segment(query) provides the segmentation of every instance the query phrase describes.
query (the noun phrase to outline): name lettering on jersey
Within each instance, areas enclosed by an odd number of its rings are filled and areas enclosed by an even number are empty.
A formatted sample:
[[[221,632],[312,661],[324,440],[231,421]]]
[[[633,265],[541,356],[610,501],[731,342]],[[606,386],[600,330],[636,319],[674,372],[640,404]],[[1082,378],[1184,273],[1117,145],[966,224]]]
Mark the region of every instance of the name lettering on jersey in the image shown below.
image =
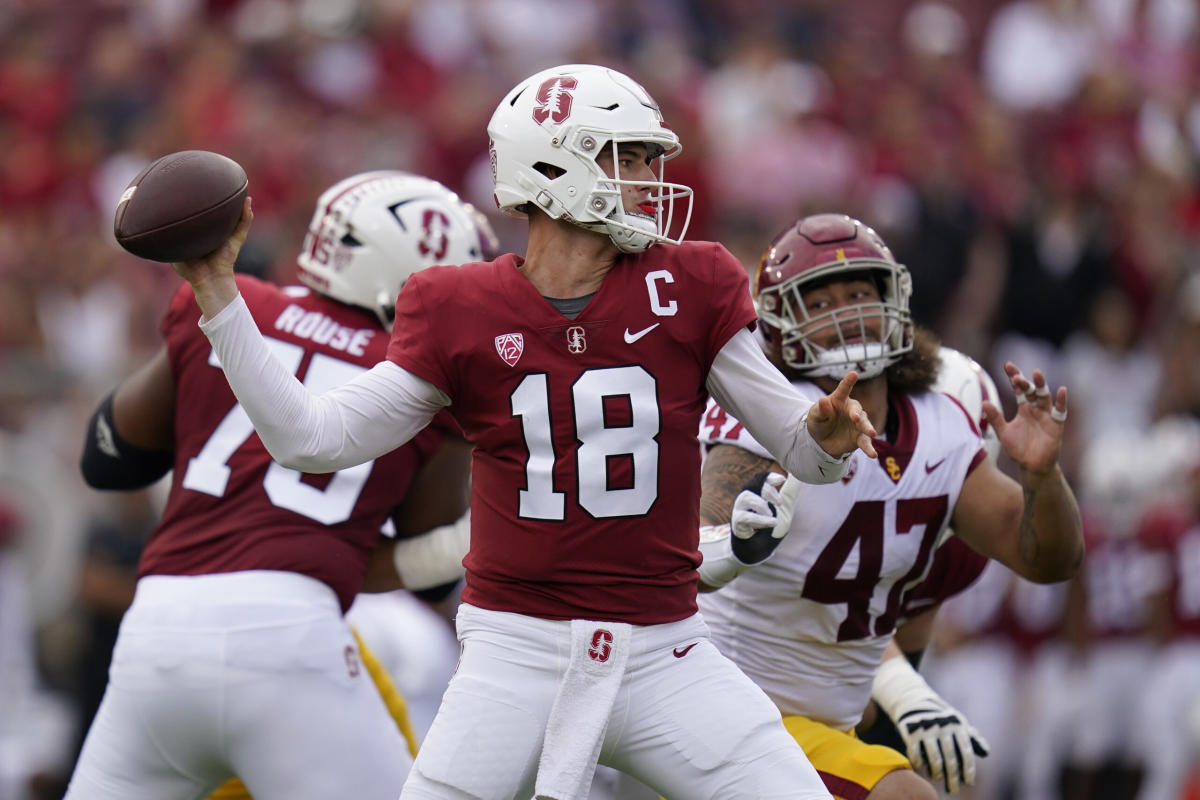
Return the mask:
[[[495,347],[500,358],[511,367],[516,365],[522,355],[524,346],[523,334],[519,333],[507,333],[495,337]]]
[[[582,353],[586,350],[587,346],[585,331],[582,326],[572,326],[567,329],[566,334],[568,351],[574,354],[578,354]]]
[[[610,631],[603,629],[596,629],[593,634],[588,654],[591,659],[602,663],[607,661],[611,655],[611,644],[613,640],[613,636]]]
[[[884,468],[888,475],[894,482],[898,482],[902,474],[902,469],[895,457],[889,455],[884,460]]]
[[[379,331],[375,329],[355,329],[342,325],[335,320],[320,312],[307,310],[298,305],[290,304],[280,313],[274,324],[275,329],[312,342],[357,356],[363,355],[372,339]]]
[[[661,269],[647,273],[645,280],[647,288],[652,312],[658,316],[673,316],[677,313],[678,307],[675,300],[671,299],[664,304],[661,297],[658,283],[673,284],[674,280],[673,275],[667,270]]]

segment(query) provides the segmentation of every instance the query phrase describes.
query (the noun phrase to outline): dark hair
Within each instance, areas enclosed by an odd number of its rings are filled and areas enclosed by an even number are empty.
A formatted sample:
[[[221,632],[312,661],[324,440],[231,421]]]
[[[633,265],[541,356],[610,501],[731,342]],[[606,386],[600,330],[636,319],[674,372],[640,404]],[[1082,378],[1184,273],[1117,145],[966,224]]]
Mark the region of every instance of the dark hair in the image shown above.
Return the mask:
[[[914,394],[930,390],[935,382],[941,365],[939,352],[940,342],[936,334],[928,329],[917,326],[914,330],[913,348],[898,360],[887,368],[885,373],[889,387],[909,394]]]

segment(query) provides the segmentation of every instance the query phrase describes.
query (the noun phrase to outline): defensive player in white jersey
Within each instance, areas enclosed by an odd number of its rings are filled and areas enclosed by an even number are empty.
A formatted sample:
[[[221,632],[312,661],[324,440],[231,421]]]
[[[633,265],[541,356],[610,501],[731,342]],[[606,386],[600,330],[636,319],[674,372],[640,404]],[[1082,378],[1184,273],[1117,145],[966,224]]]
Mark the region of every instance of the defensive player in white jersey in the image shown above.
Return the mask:
[[[646,90],[622,73],[594,65],[564,65],[525,78],[501,101],[488,127],[497,204],[529,220],[528,254],[423,271],[408,281],[398,298],[395,333],[385,360],[350,383],[319,396],[302,386],[272,355],[245,310],[229,269],[251,221],[248,202],[241,226],[218,254],[175,267],[192,285],[220,363],[268,449],[283,463],[307,470],[332,470],[377,456],[405,442],[446,407],[475,447],[472,465],[471,548],[457,626],[464,653],[404,788],[404,798],[576,798],[584,795],[598,761],[625,771],[671,798],[825,798],[829,795],[768,698],[712,645],[697,610],[700,449],[696,432],[709,392],[739,414],[780,463],[805,481],[837,481],[857,448],[872,456],[874,429],[849,393],[857,376],[850,372],[829,394],[801,395],[767,362],[751,331],[755,320],[743,267],[719,244],[682,242],[690,209],[691,189],[664,181],[660,168],[681,146]]]
[[[342,616],[369,575],[391,573],[375,590],[396,586],[397,570],[410,590],[428,588],[456,576],[429,568],[445,551],[466,553],[468,528],[462,523],[385,547],[380,530],[389,520],[404,535],[463,518],[470,450],[448,419],[431,426],[410,443],[368,464],[330,476],[306,476],[272,461],[220,371],[211,346],[195,325],[200,313],[190,289],[180,286],[162,323],[164,348],[102,403],[89,425],[82,461],[83,476],[97,489],[127,489],[148,485],[174,470],[165,509],[141,556],[135,597],[121,624],[105,694],[84,744],[66,796],[89,800],[188,800],[205,796],[236,774],[246,785],[222,787],[219,796],[318,800],[346,796],[395,800],[409,771],[412,744],[403,719],[388,717],[402,706]],[[481,257],[494,239],[486,220],[435,181],[396,171],[377,171],[346,178],[320,196],[298,267],[306,286],[282,287],[244,275],[232,276],[251,313],[250,322],[268,332],[271,345],[309,385],[335,386],[384,358],[396,294],[412,274],[444,257]]]
[[[1020,482],[1006,476],[986,457],[976,422],[948,395],[930,391],[939,365],[935,340],[912,324],[908,309],[911,278],[874,231],[846,215],[822,214],[801,219],[778,236],[757,267],[754,292],[768,357],[808,396],[818,396],[852,369],[861,376],[853,391],[882,435],[875,440],[878,462],[852,457],[848,471],[836,484],[799,486],[789,532],[768,560],[716,592],[702,596],[701,607],[720,649],[766,690],[834,794],[848,799],[934,797],[934,792],[894,750],[860,743],[851,733],[872,695],[895,720],[913,755],[939,776],[948,762],[956,774],[971,745],[969,728],[956,723],[927,738],[921,731],[938,725],[929,688],[890,642],[907,597],[929,572],[935,546],[947,525],[973,549],[1036,581],[1060,581],[1075,573],[1083,553],[1078,509],[1057,462],[1067,407],[1066,388],[1052,395],[1040,370],[1028,381],[1011,363],[1005,369],[1022,402],[1015,419],[1006,422],[994,404],[984,404],[985,413],[1007,455],[1020,467]],[[779,469],[775,460],[726,408],[713,402],[701,428],[710,448],[704,463],[702,517],[704,541],[729,536],[726,521],[743,486],[760,484],[762,470]]]

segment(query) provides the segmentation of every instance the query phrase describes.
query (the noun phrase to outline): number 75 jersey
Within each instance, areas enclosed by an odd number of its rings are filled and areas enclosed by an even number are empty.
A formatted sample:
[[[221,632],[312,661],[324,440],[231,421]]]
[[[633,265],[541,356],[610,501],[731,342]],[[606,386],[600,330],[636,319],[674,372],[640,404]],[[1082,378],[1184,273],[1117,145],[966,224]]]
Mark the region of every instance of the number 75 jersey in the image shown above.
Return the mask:
[[[142,554],[140,574],[196,575],[251,570],[283,570],[304,574],[328,584],[336,593],[345,611],[360,588],[370,553],[379,543],[381,529],[404,500],[410,482],[454,427],[442,418],[405,445],[373,461],[330,474],[307,475],[273,462],[225,378],[206,338],[196,324],[201,312],[188,285],[182,284],[176,292],[161,325],[175,383],[174,472],[163,516]],[[345,383],[383,358],[389,336],[370,312],[348,306],[299,287],[282,288],[246,275],[237,275],[238,287],[273,353],[308,387],[318,393]]]
[[[721,590],[701,596],[700,606],[719,648],[763,688],[784,713],[809,717],[843,730],[856,724],[868,702],[872,680],[907,596],[925,579],[967,475],[985,456],[980,436],[963,408],[948,395],[930,392],[910,396],[891,390],[888,410],[897,423],[894,442],[876,439],[877,461],[856,452],[842,481],[824,485],[802,484],[791,529],[769,560],[740,576]],[[708,445],[730,444],[767,458],[772,458],[739,423],[710,401],[701,429],[701,440]],[[821,393],[811,382],[797,382],[797,389],[815,400]]]

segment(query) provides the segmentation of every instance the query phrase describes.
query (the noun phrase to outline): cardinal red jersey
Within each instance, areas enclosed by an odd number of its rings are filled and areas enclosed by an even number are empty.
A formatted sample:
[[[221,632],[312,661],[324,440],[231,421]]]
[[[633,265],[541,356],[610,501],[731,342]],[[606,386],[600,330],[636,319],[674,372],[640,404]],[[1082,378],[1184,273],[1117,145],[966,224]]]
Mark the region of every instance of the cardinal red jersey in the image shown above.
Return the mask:
[[[903,596],[899,620],[905,621],[964,592],[978,580],[988,563],[988,558],[978,553],[956,536],[949,536],[935,549],[932,563],[925,578],[920,584]]]
[[[399,296],[396,329],[387,358],[445,391],[452,401],[450,410],[475,448],[473,461],[472,540],[463,600],[478,606],[553,619],[585,618],[647,624],[676,621],[696,612],[700,451],[696,433],[707,395],[705,383],[714,356],[735,333],[755,320],[744,269],[721,245],[687,243],[620,257],[584,310],[573,321],[559,313],[521,273],[522,259],[510,254],[493,262],[427,269],[410,278]]]
[[[1139,538],[1156,562],[1156,571],[1162,571],[1163,588],[1169,593],[1172,630],[1175,635],[1200,639],[1200,520],[1187,509],[1163,508],[1150,512],[1140,525]]]
[[[1078,579],[1082,580],[1085,592],[1089,636],[1096,640],[1115,640],[1141,636],[1147,619],[1146,598],[1157,589],[1158,580],[1147,567],[1152,557],[1145,544],[1134,535],[1119,535],[1121,530],[1108,518],[1091,510],[1085,505],[1081,513],[1084,542],[1086,555]]]
[[[210,344],[196,324],[201,314],[191,290],[184,284],[175,294],[162,326],[176,387],[174,472],[164,515],[143,552],[139,574],[194,575],[249,570],[295,571],[323,581],[337,593],[345,611],[361,586],[366,563],[393,508],[399,505],[416,471],[441,443],[442,435],[432,427],[421,432],[411,443],[373,461],[332,474],[310,475],[282,467],[271,459],[216,363]],[[239,289],[272,350],[311,389],[319,393],[343,383],[383,359],[389,337],[370,314],[336,302],[299,287],[280,288],[241,274],[237,279]]]

